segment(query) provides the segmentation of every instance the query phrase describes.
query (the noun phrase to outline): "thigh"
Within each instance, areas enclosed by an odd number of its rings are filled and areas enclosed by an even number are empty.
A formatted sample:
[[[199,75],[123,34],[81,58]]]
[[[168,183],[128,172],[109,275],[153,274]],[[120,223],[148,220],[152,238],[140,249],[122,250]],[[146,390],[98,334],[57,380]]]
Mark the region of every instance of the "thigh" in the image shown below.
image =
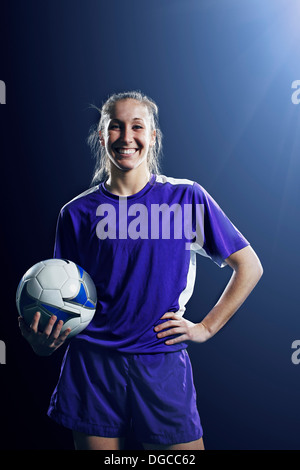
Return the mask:
[[[167,446],[155,444],[143,443],[143,446],[145,450],[205,450],[204,445],[203,438],[194,441],[192,441],[185,443],[181,443],[173,445]]]
[[[75,431],[73,431],[73,436],[75,448],[77,450],[122,450],[124,447],[124,438],[110,438],[90,435]]]

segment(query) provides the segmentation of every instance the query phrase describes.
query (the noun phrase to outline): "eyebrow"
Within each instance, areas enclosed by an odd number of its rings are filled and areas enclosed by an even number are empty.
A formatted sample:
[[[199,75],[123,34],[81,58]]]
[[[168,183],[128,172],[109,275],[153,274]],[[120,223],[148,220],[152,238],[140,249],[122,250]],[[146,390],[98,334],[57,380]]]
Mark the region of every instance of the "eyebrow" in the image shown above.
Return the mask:
[[[143,123],[144,119],[142,118],[133,118],[132,121],[142,121]],[[116,118],[112,118],[112,122],[113,121],[123,122],[121,120]]]

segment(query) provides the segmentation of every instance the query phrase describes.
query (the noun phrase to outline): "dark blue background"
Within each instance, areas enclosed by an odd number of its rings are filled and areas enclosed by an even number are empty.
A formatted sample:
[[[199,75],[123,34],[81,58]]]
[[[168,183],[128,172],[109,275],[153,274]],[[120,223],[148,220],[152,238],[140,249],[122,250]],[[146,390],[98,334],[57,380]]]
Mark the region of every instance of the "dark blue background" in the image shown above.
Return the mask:
[[[51,393],[58,376],[63,350],[48,358],[36,357],[20,335],[16,322],[15,291],[22,274],[34,263],[52,256],[56,219],[62,205],[89,186],[94,163],[86,143],[89,129],[97,117],[90,104],[100,105],[113,92],[139,88],[159,104],[164,143],[163,174],[195,180],[204,186],[253,245],[264,266],[264,276],[242,308],[217,336],[203,345],[191,344],[189,350],[192,361],[207,449],[300,449],[299,367],[291,362],[291,343],[300,337],[299,314],[299,245],[300,107],[291,102],[292,82],[300,78],[300,6],[297,0],[153,0],[149,1],[117,0],[2,1],[0,16],[0,79],[6,82],[8,103],[0,107],[1,201],[1,310],[0,339],[6,342],[8,364],[0,366],[0,410],[1,430],[0,449],[73,449],[70,433],[49,420],[45,415]],[[187,310],[187,318],[199,322],[214,304],[230,276],[230,268],[220,269],[209,260],[199,257],[195,291]]]

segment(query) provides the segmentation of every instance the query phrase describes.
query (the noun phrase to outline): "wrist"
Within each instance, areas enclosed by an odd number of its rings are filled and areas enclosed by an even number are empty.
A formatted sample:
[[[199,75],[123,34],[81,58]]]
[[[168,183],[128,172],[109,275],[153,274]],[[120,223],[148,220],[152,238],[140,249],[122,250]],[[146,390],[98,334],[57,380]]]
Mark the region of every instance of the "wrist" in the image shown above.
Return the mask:
[[[205,338],[205,341],[211,338],[213,335],[211,331],[207,325],[202,321],[198,324],[202,326],[204,338]]]

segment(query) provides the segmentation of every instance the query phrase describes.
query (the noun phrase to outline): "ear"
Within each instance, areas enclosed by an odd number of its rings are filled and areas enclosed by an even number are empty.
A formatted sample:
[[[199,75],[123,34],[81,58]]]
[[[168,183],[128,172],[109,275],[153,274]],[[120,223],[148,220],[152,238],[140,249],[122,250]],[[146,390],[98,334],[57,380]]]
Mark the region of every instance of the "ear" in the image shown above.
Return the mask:
[[[102,146],[105,146],[105,143],[103,135],[101,131],[101,130],[98,131],[100,143]]]
[[[154,146],[155,145],[156,137],[156,132],[155,128],[152,132],[151,137],[150,146]]]

